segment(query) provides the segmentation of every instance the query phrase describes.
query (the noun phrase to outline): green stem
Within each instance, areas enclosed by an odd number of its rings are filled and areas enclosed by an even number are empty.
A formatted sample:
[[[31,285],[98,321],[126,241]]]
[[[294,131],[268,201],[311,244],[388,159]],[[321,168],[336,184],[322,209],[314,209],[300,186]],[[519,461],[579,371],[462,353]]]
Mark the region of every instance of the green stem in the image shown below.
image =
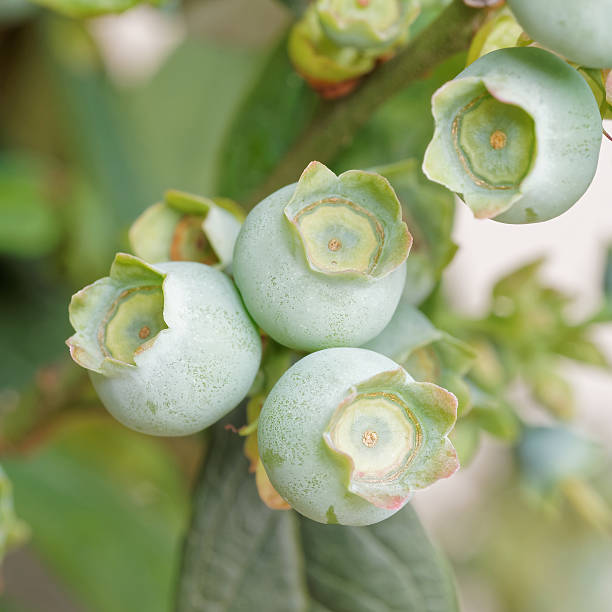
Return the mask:
[[[379,66],[352,95],[338,100],[322,103],[318,112],[292,148],[253,197],[252,204],[282,186],[294,182],[309,162],[315,159],[328,164],[338,152],[349,144],[361,126],[365,124],[377,108],[416,79],[426,74],[441,62],[456,53],[468,48],[473,34],[485,18],[485,12],[467,7],[461,0],[455,0],[440,16],[409,45],[393,59]]]

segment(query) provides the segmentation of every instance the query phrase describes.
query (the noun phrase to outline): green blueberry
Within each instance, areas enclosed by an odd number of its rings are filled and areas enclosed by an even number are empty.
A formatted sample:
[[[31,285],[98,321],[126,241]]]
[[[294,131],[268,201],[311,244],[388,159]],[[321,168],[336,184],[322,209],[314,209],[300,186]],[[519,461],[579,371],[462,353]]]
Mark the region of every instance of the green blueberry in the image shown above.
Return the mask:
[[[419,4],[413,0],[316,0],[314,7],[322,27],[327,37],[339,45],[353,47],[364,50],[375,50],[382,53],[393,45],[407,38],[409,27],[419,14],[420,10]]]
[[[88,370],[93,384],[100,398],[110,413],[127,427],[149,434],[172,436],[190,434],[209,426],[235,407],[246,395],[258,371],[261,355],[260,337],[248,315],[231,280],[219,270],[194,262],[168,262],[152,266],[133,256],[119,253],[116,257],[108,277],[99,280],[75,294],[70,303],[70,320],[76,332],[67,342],[73,359]]]
[[[598,68],[612,68],[612,37],[610,33],[610,24],[612,24],[612,0],[550,0],[545,2],[533,0],[508,0],[509,5],[517,19],[529,36],[546,47],[561,54],[570,60],[587,67]]]
[[[571,207],[586,191],[596,171],[601,140],[601,120],[597,104],[587,84],[575,70],[558,57],[541,48],[502,48],[478,59],[434,94],[432,104],[436,126],[434,136],[425,153],[423,169],[428,178],[444,185],[464,200],[477,218],[489,218],[508,223],[527,223],[548,220],[561,214]]]
[[[236,243],[233,266],[235,279],[249,312],[266,333],[279,343],[294,349],[308,351],[337,346],[358,346],[377,335],[390,320],[401,296],[405,280],[405,261],[413,240],[401,216],[401,206],[387,179],[375,173],[353,170],[337,176],[321,163],[313,161],[303,173],[298,183],[284,187],[260,202],[247,217]]]
[[[416,383],[403,368],[388,358],[372,351],[355,348],[335,348],[316,352],[306,356],[285,372],[268,395],[260,415],[258,427],[258,446],[261,460],[274,488],[298,512],[318,522],[363,525],[375,523],[389,517],[405,505],[413,492],[455,472],[458,466],[455,450],[447,437],[456,420],[457,401],[451,393],[431,383]]]
[[[566,482],[577,480],[587,480],[597,474],[605,460],[603,449],[600,445],[565,426],[556,425],[543,427],[525,427],[516,449],[516,457],[524,482],[535,491],[546,496],[554,493],[563,487]]]
[[[153,205],[144,211],[133,224],[130,229],[129,236],[132,249],[137,256],[151,263],[170,261],[194,261],[221,268],[230,266],[234,245],[244,216],[238,205],[232,201],[222,198],[209,199],[178,191],[171,190],[166,192],[164,201]]]

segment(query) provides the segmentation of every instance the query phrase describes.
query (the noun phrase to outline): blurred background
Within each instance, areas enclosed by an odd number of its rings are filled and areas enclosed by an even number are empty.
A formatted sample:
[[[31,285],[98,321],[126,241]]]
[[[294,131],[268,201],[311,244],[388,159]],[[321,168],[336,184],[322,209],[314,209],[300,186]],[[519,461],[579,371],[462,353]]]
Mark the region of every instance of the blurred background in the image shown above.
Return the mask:
[[[63,341],[72,333],[66,315],[72,292],[106,274],[115,251],[127,249],[126,230],[138,214],[170,188],[245,200],[316,109],[317,98],[287,64],[284,37],[293,15],[275,0],[194,0],[158,9],[142,5],[120,16],[95,18],[79,24],[20,0],[0,0],[0,464],[12,483],[20,534],[30,537],[4,559],[0,584],[0,611],[17,612],[170,610],[182,538],[189,516],[189,495],[206,440],[199,436],[176,440],[153,439],[125,429],[108,417],[96,398],[85,373],[71,362]],[[550,401],[537,402],[519,381],[510,387],[508,399],[523,424],[556,427],[552,430],[532,428],[533,437],[499,437],[480,430],[471,457],[457,476],[415,496],[414,504],[432,539],[444,550],[455,571],[465,612],[607,611],[612,600],[612,554],[609,506],[612,496],[612,374],[604,361],[612,361],[612,326],[595,316],[588,333],[601,351],[597,367],[560,358]],[[540,283],[566,295],[567,320],[584,321],[602,308],[607,250],[612,241],[612,143],[604,139],[597,177],[582,200],[559,219],[522,228],[473,219],[466,207],[457,202],[453,239],[460,247],[443,278],[443,295],[459,317],[483,318],[496,303],[491,291],[499,279],[542,256]],[[437,86],[462,68],[461,56],[388,104],[332,167],[383,163],[422,153],[431,133],[429,98]],[[255,115],[246,113],[262,95],[256,85],[263,80],[276,84]],[[558,421],[572,421],[572,439],[556,429]],[[0,497],[9,488],[0,472]],[[258,129],[241,131],[245,121]]]

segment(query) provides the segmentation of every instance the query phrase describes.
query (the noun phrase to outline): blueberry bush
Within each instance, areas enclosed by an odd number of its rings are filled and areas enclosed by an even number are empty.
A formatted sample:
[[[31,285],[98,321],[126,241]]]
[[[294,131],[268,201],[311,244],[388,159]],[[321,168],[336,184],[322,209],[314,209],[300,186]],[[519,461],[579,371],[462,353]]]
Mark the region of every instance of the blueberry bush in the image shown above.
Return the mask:
[[[11,0],[0,6],[0,355],[0,559],[10,551],[35,550],[83,609],[105,612],[377,611],[452,612],[460,609],[451,564],[428,538],[410,501],[421,488],[445,488],[458,469],[468,467],[486,438],[496,439],[512,459],[512,474],[498,477],[526,503],[513,511],[522,534],[531,520],[570,515],[589,536],[612,533],[611,486],[602,475],[611,458],[575,427],[576,406],[563,366],[569,361],[609,370],[605,354],[592,339],[595,327],[612,321],[612,262],[605,270],[600,308],[579,320],[569,311],[570,298],[541,281],[541,259],[516,268],[493,286],[490,311],[477,318],[458,311],[446,295],[443,273],[458,249],[452,238],[455,206],[468,206],[475,218],[513,225],[518,241],[525,224],[546,222],[568,211],[588,189],[598,165],[605,119],[612,117],[612,1],[288,0],[223,3],[213,0],[141,3],[137,0]],[[133,60],[128,49],[113,49],[103,35],[116,13],[126,12],[182,30],[173,52],[147,77],[122,82],[121,69]],[[574,609],[510,595],[501,579],[496,587],[508,611]],[[1,609],[30,610],[7,585]],[[529,418],[516,396],[517,386],[542,419]],[[523,568],[509,562],[500,573],[519,576]]]

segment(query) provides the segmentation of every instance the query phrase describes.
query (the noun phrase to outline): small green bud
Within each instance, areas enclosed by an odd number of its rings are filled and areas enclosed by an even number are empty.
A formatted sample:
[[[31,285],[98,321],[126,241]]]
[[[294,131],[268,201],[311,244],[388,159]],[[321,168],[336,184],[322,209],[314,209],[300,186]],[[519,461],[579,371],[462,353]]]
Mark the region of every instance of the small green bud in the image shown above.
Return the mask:
[[[566,211],[581,197],[588,187],[596,170],[601,140],[601,120],[598,107],[588,86],[576,71],[555,55],[539,48],[510,48],[494,51],[480,58],[435,93],[431,101],[437,128],[425,154],[423,169],[428,178],[442,184],[459,195],[479,218],[489,218],[508,223],[527,223],[548,220]]]
[[[610,33],[610,24],[612,24],[612,0],[557,0],[553,2],[540,2],[532,0],[508,0],[508,4],[522,27],[533,39],[548,48],[583,66],[594,68],[612,68],[612,37]]]
[[[410,24],[415,20],[421,10],[417,1],[411,0],[317,0],[314,5],[318,18],[327,37],[338,45],[358,48],[365,51],[376,51],[382,53],[395,44],[400,43],[407,38]]]
[[[405,261],[413,239],[402,219],[399,201],[387,180],[375,173],[353,170],[337,176],[322,164],[313,161],[304,171],[298,183],[282,188],[258,204],[247,217],[236,243],[233,269],[236,281],[248,310],[260,326],[276,341],[291,348],[308,351],[337,346],[361,345],[380,332],[389,321],[399,300],[405,280]]]
[[[246,396],[259,367],[261,352],[260,339],[230,279],[218,270],[193,262],[168,262],[153,266],[133,256],[119,253],[116,257],[108,277],[99,280],[75,294],[70,303],[70,320],[76,332],[67,342],[74,361],[89,370],[92,383],[109,412],[125,425],[141,432],[157,435],[184,435],[198,431],[213,423],[233,408]]]
[[[221,198],[209,199],[177,191],[168,191],[165,195],[165,200],[146,209],[134,223],[130,229],[129,238],[134,253],[139,257],[151,263],[170,261],[194,261],[225,269],[231,262],[234,244],[244,217],[238,205],[231,201]]]
[[[437,480],[452,475],[458,467],[455,450],[447,437],[456,420],[457,399],[449,392],[433,384],[415,382],[403,368],[384,356],[364,349],[340,348],[316,352],[302,359],[284,374],[269,394],[260,415],[258,437],[260,457],[273,486],[292,507],[309,518],[324,523],[365,525],[377,522],[392,515],[407,503],[413,491],[428,486]]]

